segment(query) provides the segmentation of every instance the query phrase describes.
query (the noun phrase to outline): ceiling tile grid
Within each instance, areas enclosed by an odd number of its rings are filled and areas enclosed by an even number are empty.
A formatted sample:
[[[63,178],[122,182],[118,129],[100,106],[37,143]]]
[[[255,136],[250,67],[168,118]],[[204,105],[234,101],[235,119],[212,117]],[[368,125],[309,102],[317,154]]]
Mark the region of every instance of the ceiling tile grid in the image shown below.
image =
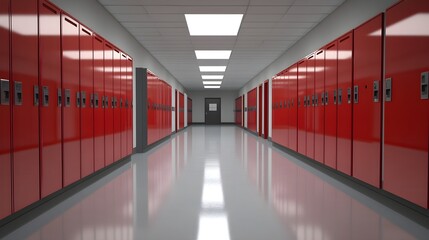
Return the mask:
[[[279,57],[327,16],[345,1],[343,0],[202,0],[97,0],[175,77],[187,90],[203,90],[201,74],[198,66],[215,66],[220,65],[227,66],[221,89],[238,90],[256,75]],[[238,36],[190,36],[184,14],[244,14]],[[233,50],[229,60],[197,60],[193,50]]]

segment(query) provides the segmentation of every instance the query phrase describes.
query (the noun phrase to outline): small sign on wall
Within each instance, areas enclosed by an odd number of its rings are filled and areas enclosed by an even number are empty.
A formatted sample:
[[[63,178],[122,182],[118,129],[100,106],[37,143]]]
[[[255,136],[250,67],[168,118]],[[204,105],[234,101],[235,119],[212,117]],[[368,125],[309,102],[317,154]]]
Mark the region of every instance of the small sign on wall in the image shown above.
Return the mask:
[[[209,111],[217,111],[217,104],[215,103],[210,103],[209,106]]]

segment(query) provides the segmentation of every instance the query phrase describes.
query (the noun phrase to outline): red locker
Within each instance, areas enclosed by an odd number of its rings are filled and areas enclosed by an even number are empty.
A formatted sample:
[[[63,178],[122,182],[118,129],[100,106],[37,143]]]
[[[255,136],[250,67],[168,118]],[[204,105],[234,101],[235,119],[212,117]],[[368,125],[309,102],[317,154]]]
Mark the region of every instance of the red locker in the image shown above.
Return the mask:
[[[113,54],[113,68],[114,72],[113,77],[113,120],[114,132],[113,137],[114,135],[113,142],[113,160],[116,162],[122,158],[121,151],[121,110],[120,106],[121,92],[121,56],[120,52],[116,49],[114,49]]]
[[[171,129],[172,127],[172,113],[175,113],[171,111],[172,107],[172,87],[169,85],[168,84],[167,91],[167,104],[169,108],[168,109],[168,135],[170,135],[172,131]]]
[[[128,100],[127,105],[128,117],[127,138],[127,147],[127,151],[128,155],[132,154],[133,148],[133,62],[131,58],[128,58],[127,63],[127,83],[128,81],[127,90],[127,96]]]
[[[122,53],[121,56],[121,77],[120,81],[121,89],[120,101],[121,123],[121,158],[123,158],[128,155],[127,152],[127,129],[128,121],[126,105],[127,91],[128,87],[127,86],[127,60],[128,62],[127,57],[126,55]]]
[[[383,64],[382,60],[383,46],[383,39],[382,32],[378,30],[383,28],[383,15],[381,14],[355,29],[354,34],[354,78],[354,91],[353,96],[356,96],[353,105],[353,176],[374,186],[380,188],[381,183],[381,109],[382,77],[382,70]]]
[[[152,73],[148,71],[147,74],[147,105],[148,103],[147,110],[147,128],[148,134],[147,138],[148,145],[153,143],[156,141],[155,138],[155,127],[156,121],[154,107],[155,107],[154,96],[153,92],[154,88],[153,86],[155,77]]]
[[[278,80],[278,87],[277,85],[279,107],[278,112],[279,119],[278,120],[278,126],[279,134],[278,132],[279,137],[279,141],[278,143],[283,146],[287,147],[286,141],[287,137],[288,137],[286,133],[287,117],[287,110],[286,101],[287,95],[285,90],[286,90],[285,86],[286,82],[285,75],[286,73],[283,69],[283,71],[279,73]]]
[[[384,168],[384,180],[383,185],[384,189],[423,207],[428,208],[428,123],[429,118],[428,93],[429,63],[427,59],[429,54],[429,36],[423,33],[427,32],[427,16],[429,12],[429,6],[428,1],[420,0],[408,1],[401,2],[386,11],[386,17],[385,67],[386,73],[385,87]]]
[[[40,183],[41,197],[44,197],[62,188],[62,147],[61,110],[62,102],[60,97],[61,93],[61,13],[59,9],[47,1],[39,1],[39,54],[39,75],[41,100],[40,111]]]
[[[62,67],[63,105],[63,116],[62,120],[63,138],[63,187],[68,185],[80,179],[81,175],[81,165],[80,154],[81,150],[80,135],[80,107],[79,72],[79,23],[72,18],[65,14],[62,14],[62,37]]]
[[[306,113],[306,156],[314,160],[315,144],[314,145],[315,138],[315,129],[314,131],[315,124],[314,120],[315,98],[315,56],[316,55],[312,54],[307,59],[306,87],[307,104]]]
[[[105,80],[104,91],[104,101],[102,99],[102,106],[104,102],[105,130],[105,138],[104,136],[105,144],[105,165],[108,166],[114,162],[114,151],[113,153],[114,145],[114,137],[113,106],[114,95],[113,86],[114,69],[113,66],[113,49],[110,44],[106,43],[104,50],[104,74]]]
[[[326,46],[325,55],[325,119],[324,124],[325,122],[324,153],[324,157],[325,165],[336,168],[337,157],[336,156],[337,152],[336,148],[337,144],[337,106],[336,104],[337,98],[337,44],[338,43],[334,42]]]
[[[263,110],[262,103],[262,84],[260,84],[258,88],[258,105],[257,103],[258,108],[257,113],[258,111],[258,136],[262,137],[262,118],[263,114],[262,108]]]
[[[11,29],[12,33],[11,40],[11,78],[13,87],[14,103],[12,109],[12,144],[13,148],[12,152],[13,170],[13,200],[14,211],[17,211],[30,204],[36,201],[40,198],[39,185],[39,118],[38,59],[38,20],[37,15],[38,5],[38,1],[34,0],[29,1],[18,0],[11,2]],[[22,16],[27,16],[26,21],[22,21]]]
[[[89,29],[81,25],[80,30],[80,77],[81,111],[81,176],[82,178],[94,172],[94,113],[91,99],[94,91],[94,81],[93,77],[94,75],[93,54],[94,50],[93,43],[93,34]]]
[[[180,123],[179,127],[180,129],[184,128],[184,94],[182,93],[180,93],[179,98],[179,105],[180,109],[179,114],[180,112],[179,119],[179,123]]]
[[[11,105],[12,103],[10,99],[11,88],[10,75],[10,32],[9,30],[10,18],[6,16],[10,16],[10,0],[2,1],[0,5],[0,15],[5,16],[2,20],[5,26],[0,28],[0,37],[2,44],[0,44],[0,117],[0,141],[0,219],[1,219],[11,214],[12,208],[12,183],[11,160],[11,116]]]
[[[352,175],[352,97],[353,75],[353,32],[350,32],[339,38],[338,43],[338,79],[337,102],[337,170],[338,170],[348,175]]]
[[[272,82],[272,141],[276,143],[280,144],[280,140],[279,127],[278,125],[280,116],[278,111],[279,109],[279,104],[278,100],[279,96],[278,88],[279,84],[280,72],[273,77]]]
[[[298,63],[297,82],[298,80],[298,152],[304,155],[306,154],[306,110],[307,106],[306,83],[306,68],[307,64],[306,60],[304,60]]]
[[[94,107],[94,170],[97,171],[105,166],[105,141],[104,137],[105,133],[105,111],[104,98],[105,94],[104,85],[104,74],[105,70],[109,70],[104,68],[104,41],[100,36],[95,36],[93,41],[94,45],[94,94],[92,99],[92,103]]]
[[[288,144],[290,149],[297,151],[298,147],[297,141],[298,135],[297,128],[298,130],[298,117],[297,119],[298,113],[298,108],[297,104],[298,102],[298,98],[297,94],[298,92],[297,65],[295,64],[289,68],[288,73],[289,84],[288,85],[288,95],[290,102],[288,122],[289,127],[288,136],[289,134],[289,139]]]
[[[314,141],[315,147],[315,152],[314,159],[320,163],[324,163],[324,122],[325,114],[324,116],[325,110],[324,102],[325,84],[325,50],[321,50],[316,53],[315,58],[315,143]]]
[[[288,133],[288,128],[289,108],[287,100],[288,96],[288,92],[287,89],[289,82],[287,78],[288,74],[287,70],[283,70],[281,74],[279,94],[281,96],[280,100],[282,108],[280,110],[281,119],[280,126],[281,132],[280,130],[281,138],[280,136],[281,141],[281,145],[285,147],[288,147],[288,142],[289,138]]]

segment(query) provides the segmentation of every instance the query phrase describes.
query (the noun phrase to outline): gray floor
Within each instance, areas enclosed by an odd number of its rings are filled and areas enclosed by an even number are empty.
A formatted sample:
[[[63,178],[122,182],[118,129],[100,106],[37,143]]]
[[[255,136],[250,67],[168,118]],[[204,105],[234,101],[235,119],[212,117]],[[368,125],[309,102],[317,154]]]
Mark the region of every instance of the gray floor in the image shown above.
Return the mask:
[[[289,155],[272,147],[270,143],[234,126],[193,126],[175,135],[168,141],[146,153],[134,155],[130,162],[59,204],[10,234],[4,239],[124,239],[224,240],[281,239],[329,240],[362,239],[429,239],[429,230],[417,224],[332,178],[318,171]]]

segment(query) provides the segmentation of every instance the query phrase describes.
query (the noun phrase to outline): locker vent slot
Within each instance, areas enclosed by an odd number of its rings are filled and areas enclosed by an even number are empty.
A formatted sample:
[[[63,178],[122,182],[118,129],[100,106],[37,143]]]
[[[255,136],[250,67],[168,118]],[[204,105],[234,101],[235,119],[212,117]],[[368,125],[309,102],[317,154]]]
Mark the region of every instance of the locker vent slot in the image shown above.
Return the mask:
[[[0,79],[0,104],[3,105],[9,105],[10,103],[10,93],[9,84],[9,80],[4,79]]]

